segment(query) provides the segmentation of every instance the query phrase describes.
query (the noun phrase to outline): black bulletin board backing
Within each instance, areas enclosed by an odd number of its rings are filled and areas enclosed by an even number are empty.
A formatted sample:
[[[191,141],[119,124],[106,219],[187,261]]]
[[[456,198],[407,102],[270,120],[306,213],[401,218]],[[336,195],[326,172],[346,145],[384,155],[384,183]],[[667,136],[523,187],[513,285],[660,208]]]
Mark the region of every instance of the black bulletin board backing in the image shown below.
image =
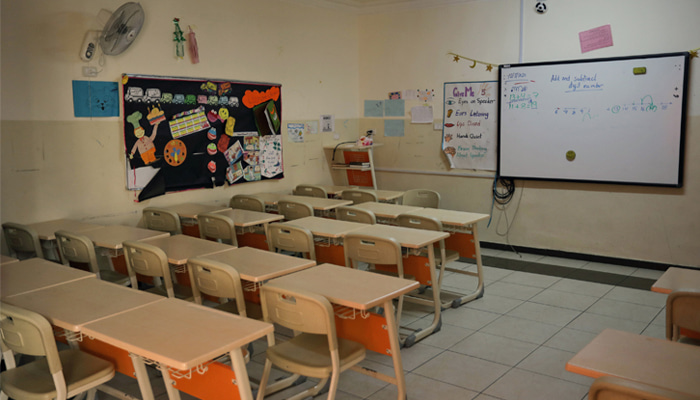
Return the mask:
[[[129,189],[142,189],[137,199],[141,201],[173,191],[204,188],[270,179],[283,178],[283,168],[280,131],[282,110],[280,84],[247,82],[228,80],[149,76],[124,74],[122,78],[124,137],[124,143],[127,162],[127,185]]]

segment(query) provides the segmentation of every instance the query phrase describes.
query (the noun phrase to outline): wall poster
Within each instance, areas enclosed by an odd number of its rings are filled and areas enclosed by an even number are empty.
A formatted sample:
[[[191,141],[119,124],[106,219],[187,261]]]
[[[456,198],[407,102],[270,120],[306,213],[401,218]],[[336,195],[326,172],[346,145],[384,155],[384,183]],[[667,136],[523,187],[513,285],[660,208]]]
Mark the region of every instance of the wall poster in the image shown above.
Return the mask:
[[[452,82],[444,84],[444,100],[443,133],[442,148],[449,161],[452,168],[459,169],[496,170],[497,164],[497,137],[498,85],[496,81],[483,81],[479,82]]]
[[[131,190],[141,190],[137,200],[142,201],[168,192],[236,184],[244,182],[284,178],[281,145],[281,84],[241,82],[229,80],[162,77],[124,74],[122,78],[123,95],[124,141],[127,165],[127,187]]]

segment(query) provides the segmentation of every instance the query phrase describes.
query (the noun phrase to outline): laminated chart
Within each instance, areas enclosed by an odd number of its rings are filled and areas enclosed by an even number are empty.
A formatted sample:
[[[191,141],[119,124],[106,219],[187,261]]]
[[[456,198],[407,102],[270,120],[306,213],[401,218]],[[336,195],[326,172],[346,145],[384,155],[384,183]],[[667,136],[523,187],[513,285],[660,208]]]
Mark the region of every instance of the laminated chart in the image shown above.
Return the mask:
[[[205,113],[205,107],[201,106],[195,109],[190,110],[174,115],[172,120],[169,122],[172,136],[174,139],[207,129],[211,127]]]

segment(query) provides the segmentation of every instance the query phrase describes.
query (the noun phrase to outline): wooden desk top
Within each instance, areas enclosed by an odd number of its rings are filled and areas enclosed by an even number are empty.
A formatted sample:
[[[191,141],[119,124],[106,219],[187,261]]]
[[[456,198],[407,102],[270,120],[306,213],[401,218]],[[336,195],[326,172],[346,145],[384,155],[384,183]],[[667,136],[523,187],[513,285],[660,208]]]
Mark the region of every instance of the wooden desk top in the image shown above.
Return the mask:
[[[694,396],[700,396],[700,384],[698,380],[700,368],[700,348],[696,346],[654,338],[616,330],[607,329],[602,332],[580,351],[566,364],[566,370],[572,372],[594,378],[608,375],[648,384]]]
[[[283,197],[290,195],[287,193],[259,193],[250,195],[258,198],[263,201],[266,205],[276,205],[278,200]]]
[[[0,294],[4,300],[8,297],[31,292],[53,286],[84,279],[97,280],[95,274],[60,264],[40,258],[33,258],[17,262],[0,266]]]
[[[685,268],[670,267],[652,286],[651,290],[656,292],[668,294],[675,290],[682,289],[700,289],[700,270],[685,269]]]
[[[375,202],[366,202],[351,206],[354,207],[359,208],[371,211],[378,217],[383,218],[396,219],[400,214],[418,211],[422,209],[421,207],[410,206]]]
[[[295,273],[271,280],[267,285],[277,285],[281,287],[297,288],[322,295],[335,304],[362,310],[367,310],[373,307],[383,304],[386,300],[395,298],[419,287],[419,282],[330,264],[322,264]]]
[[[171,210],[177,213],[181,218],[185,218],[196,219],[198,214],[209,212],[215,212],[230,209],[227,205],[209,205],[193,203],[185,203],[181,204],[162,207]]]
[[[379,201],[393,201],[403,197],[405,192],[403,191],[379,190],[367,187],[360,187],[356,188],[366,191],[371,192],[377,195]]]
[[[133,353],[179,370],[188,370],[249,343],[273,331],[273,325],[176,299],[165,299],[144,306],[87,324],[81,330],[85,334]]]
[[[228,217],[232,219],[236,227],[246,227],[264,224],[285,219],[283,215],[260,212],[241,209],[227,209],[227,210],[216,212],[216,214],[220,214]]]
[[[308,268],[316,265],[315,261],[272,252],[249,247],[241,247],[205,256],[204,258],[230,265],[238,271],[242,280],[254,282],[261,282]]]
[[[315,185],[322,187],[326,192],[329,196],[340,196],[343,190],[350,189],[356,189],[359,187],[357,186],[352,186],[354,185],[349,186],[331,185]]]
[[[77,233],[83,233],[92,230],[101,228],[104,226],[68,219],[59,219],[54,220],[30,224],[27,226],[34,228],[36,230],[40,240],[55,240],[55,232],[59,230],[64,230]]]
[[[6,265],[14,263],[21,261],[20,260],[16,258],[4,255],[1,255],[0,260],[0,265]]]
[[[186,265],[188,258],[202,256],[228,250],[236,247],[230,245],[207,240],[186,235],[179,234],[162,238],[151,239],[144,242],[160,248],[166,253],[169,263],[175,265]]]
[[[4,299],[3,301],[38,313],[46,317],[52,324],[74,332],[79,332],[84,324],[148,304],[164,300],[164,297],[143,291],[136,290],[96,279],[83,279],[77,281],[65,283],[26,293]]]
[[[336,220],[327,218],[315,217],[305,217],[296,220],[285,222],[282,224],[302,227],[307,229],[312,232],[313,235],[322,237],[341,238],[346,234],[353,231],[366,227],[368,225],[360,223]]]
[[[449,232],[442,232],[417,229],[400,227],[388,225],[377,224],[375,225],[366,225],[362,228],[351,232],[356,233],[382,237],[392,237],[398,241],[402,247],[411,248],[421,248],[437,242],[450,236]]]
[[[435,218],[444,224],[463,226],[470,225],[489,218],[489,214],[483,214],[460,211],[429,208],[425,208],[407,213],[410,214]]]
[[[95,246],[111,249],[121,249],[123,241],[136,241],[153,239],[158,238],[164,238],[170,236],[169,232],[164,232],[135,227],[118,225],[112,226],[105,226],[101,228],[84,232],[82,234],[92,240]]]
[[[351,205],[352,201],[347,200],[318,198],[314,197],[302,196],[287,195],[282,197],[278,199],[278,201],[283,200],[302,202],[306,203],[312,206],[314,210],[319,211],[327,211],[342,206]]]

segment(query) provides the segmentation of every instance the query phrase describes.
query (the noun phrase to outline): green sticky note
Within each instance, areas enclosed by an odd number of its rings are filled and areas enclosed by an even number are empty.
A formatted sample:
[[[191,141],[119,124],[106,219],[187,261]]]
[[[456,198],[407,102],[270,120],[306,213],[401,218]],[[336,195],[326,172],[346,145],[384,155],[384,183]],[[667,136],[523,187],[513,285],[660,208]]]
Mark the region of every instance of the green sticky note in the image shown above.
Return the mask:
[[[633,73],[636,75],[641,75],[646,74],[646,67],[634,67],[633,69]]]

